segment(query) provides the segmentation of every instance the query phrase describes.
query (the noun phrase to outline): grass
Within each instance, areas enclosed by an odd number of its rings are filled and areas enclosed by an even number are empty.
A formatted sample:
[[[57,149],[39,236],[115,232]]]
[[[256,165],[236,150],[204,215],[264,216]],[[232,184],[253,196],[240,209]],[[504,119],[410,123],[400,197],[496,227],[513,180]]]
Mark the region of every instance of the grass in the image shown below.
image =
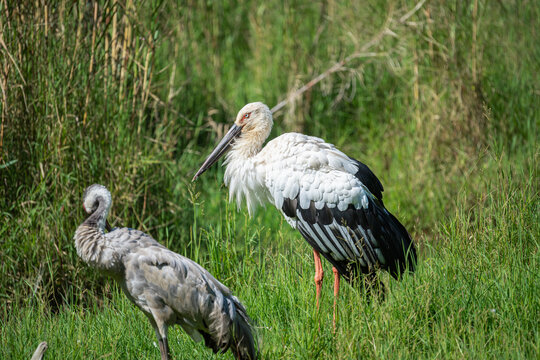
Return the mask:
[[[539,93],[537,87],[540,50],[537,33],[540,8],[535,2],[427,2],[404,22],[399,21],[416,3],[406,1],[324,2],[276,1],[261,3],[146,1],[109,2],[40,2],[34,4],[0,1],[0,82],[1,88],[0,169],[0,358],[29,358],[39,341],[49,342],[48,358],[158,358],[154,335],[147,320],[112,283],[79,260],[73,247],[72,234],[84,217],[80,201],[84,187],[97,181],[109,187],[113,195],[112,224],[144,229],[172,249],[197,261],[233,290],[246,305],[256,327],[264,359],[439,358],[538,358],[540,342],[539,215],[538,158]],[[272,106],[292,91],[350,54],[354,53],[386,26],[396,35],[383,37],[372,49],[378,56],[353,61],[293,101],[276,118],[272,137],[286,131],[300,131],[324,138],[370,166],[385,184],[385,205],[407,226],[420,249],[418,272],[397,282],[381,274],[390,292],[384,302],[370,301],[361,289],[342,286],[337,332],[332,334],[332,270],[326,262],[321,310],[315,311],[312,254],[308,246],[270,206],[249,218],[246,211],[228,203],[222,168],[215,167],[193,185],[191,177],[226,126],[245,102],[261,100]],[[177,329],[170,333],[172,352],[179,358],[232,358],[231,354],[215,355]]]
[[[529,197],[534,182],[531,177],[519,183],[520,174],[505,171],[499,160],[493,159],[499,165],[498,174],[490,174],[485,185],[495,190],[482,199],[477,199],[478,205],[466,211],[462,209],[440,225],[441,244],[425,243],[423,260],[414,276],[406,276],[400,283],[385,278],[389,285],[389,294],[385,302],[370,301],[361,290],[345,286],[340,297],[338,330],[332,334],[332,296],[331,281],[325,281],[320,311],[315,311],[311,252],[302,240],[292,234],[287,224],[276,224],[272,233],[251,223],[238,224],[238,215],[234,209],[227,209],[216,228],[202,232],[200,242],[207,244],[208,252],[197,257],[202,264],[231,287],[247,306],[255,322],[264,358],[444,358],[534,358],[538,353],[538,326],[540,281],[537,270],[540,265],[538,249],[538,202]],[[110,297],[89,308],[67,304],[54,315],[38,303],[20,310],[17,314],[5,315],[9,320],[2,328],[2,338],[5,342],[3,358],[27,357],[42,339],[49,342],[51,358],[150,358],[158,356],[153,332],[146,318],[113,286],[107,286]],[[178,357],[215,358],[201,344],[196,345],[178,329],[171,332],[172,350]],[[243,230],[247,232],[240,240],[234,237]],[[243,250],[235,246],[235,239],[243,243]],[[326,274],[332,274],[326,263]]]

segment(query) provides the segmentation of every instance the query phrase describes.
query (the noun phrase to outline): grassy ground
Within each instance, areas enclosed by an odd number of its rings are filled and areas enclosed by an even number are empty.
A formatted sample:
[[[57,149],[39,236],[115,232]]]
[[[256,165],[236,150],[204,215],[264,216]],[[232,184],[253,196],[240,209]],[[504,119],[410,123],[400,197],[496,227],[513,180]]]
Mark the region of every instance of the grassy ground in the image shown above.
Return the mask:
[[[538,37],[540,6],[535,2],[426,2],[413,13],[416,3],[398,0],[357,2],[247,1],[240,6],[231,2],[111,1],[101,2],[0,2],[0,83],[1,87],[0,172],[0,358],[28,359],[39,341],[49,342],[48,358],[157,358],[159,353],[150,325],[112,283],[78,260],[71,236],[84,217],[80,201],[84,187],[96,182],[109,186],[113,195],[112,224],[143,229],[170,248],[196,260],[226,284],[244,302],[255,323],[264,359],[316,358],[537,358],[540,351],[540,288],[538,147],[540,48]],[[271,206],[249,218],[246,211],[228,204],[222,168],[215,167],[193,185],[190,178],[242,105],[259,99],[272,106],[296,88],[351,54],[363,54],[292,102],[276,116],[272,136],[287,131],[299,131],[325,138],[350,155],[368,164],[384,183],[386,206],[407,226],[420,249],[418,272],[397,282],[381,274],[390,292],[384,302],[369,301],[362,290],[343,286],[337,332],[332,334],[332,271],[327,263],[321,310],[315,311],[312,252]],[[177,329],[170,333],[172,352],[179,358],[232,358],[231,354],[216,356]]]

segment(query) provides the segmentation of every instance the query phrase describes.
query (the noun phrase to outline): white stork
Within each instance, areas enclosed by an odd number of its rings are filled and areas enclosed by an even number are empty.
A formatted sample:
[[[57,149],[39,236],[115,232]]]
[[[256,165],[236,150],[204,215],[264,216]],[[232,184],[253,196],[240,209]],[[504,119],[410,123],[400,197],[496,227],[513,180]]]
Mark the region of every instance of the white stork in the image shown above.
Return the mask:
[[[318,308],[323,276],[323,271],[320,258],[320,253],[333,265],[334,277],[334,326],[336,313],[335,305],[339,290],[339,274],[350,282],[360,273],[368,274],[371,281],[377,268],[385,269],[396,279],[406,269],[414,271],[416,257],[415,247],[409,234],[400,222],[384,207],[382,199],[383,185],[366,165],[349,157],[322,139],[297,133],[286,133],[270,141],[262,148],[263,143],[269,135],[273,124],[272,113],[266,105],[260,102],[246,104],[240,111],[232,127],[208,157],[194,177],[193,181],[210,167],[228,150],[224,180],[230,191],[230,201],[235,198],[238,205],[245,199],[250,216],[258,205],[264,205],[267,201],[273,203],[293,228],[297,229],[313,248],[315,263],[316,302]]]

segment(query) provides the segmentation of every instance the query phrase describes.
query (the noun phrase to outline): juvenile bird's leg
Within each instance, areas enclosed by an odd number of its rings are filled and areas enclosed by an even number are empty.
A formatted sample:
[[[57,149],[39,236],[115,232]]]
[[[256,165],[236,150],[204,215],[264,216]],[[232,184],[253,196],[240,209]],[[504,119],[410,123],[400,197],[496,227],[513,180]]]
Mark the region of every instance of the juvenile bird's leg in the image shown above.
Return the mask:
[[[168,344],[168,341],[166,337],[159,339],[159,343],[161,355],[161,359],[164,360],[169,360],[170,356],[170,352]]]
[[[336,322],[338,309],[337,308],[337,301],[339,293],[340,276],[338,270],[334,267],[333,266],[334,280],[334,295],[333,316],[333,328],[335,333],[336,327]]]
[[[161,360],[168,360],[170,355],[170,351],[169,351],[167,338],[162,337],[158,328],[155,324],[154,320],[152,319],[151,321],[155,331],[157,337],[161,356]]]
[[[322,265],[319,252],[314,249],[313,252],[314,252],[315,268],[315,276],[314,278],[316,286],[316,304],[318,310],[319,308],[319,301],[322,284],[324,276],[324,272],[322,268]]]
[[[151,309],[151,313],[147,314],[150,321],[155,331],[158,340],[160,351],[161,356],[161,360],[168,360],[171,358],[170,351],[167,338],[168,329],[167,325],[163,322],[159,316],[159,311],[155,309]]]

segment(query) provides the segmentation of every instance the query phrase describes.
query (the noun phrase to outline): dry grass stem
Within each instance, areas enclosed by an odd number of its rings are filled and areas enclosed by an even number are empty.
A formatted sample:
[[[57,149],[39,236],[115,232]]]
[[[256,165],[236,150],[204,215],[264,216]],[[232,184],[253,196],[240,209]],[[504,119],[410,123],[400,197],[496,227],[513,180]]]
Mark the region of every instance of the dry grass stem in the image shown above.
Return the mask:
[[[370,52],[366,51],[380,43],[385,36],[397,37],[396,33],[388,27],[388,24],[392,23],[392,18],[390,17],[386,20],[386,24],[381,31],[374,36],[367,42],[361,46],[359,51],[352,54],[346,57],[342,60],[336,63],[301,87],[296,90],[290,90],[285,99],[281,101],[271,109],[272,113],[276,113],[288,104],[294,102],[299,96],[330,75],[343,69],[346,64],[355,59],[375,57],[382,55],[382,53]],[[409,11],[399,19],[399,24],[403,24],[422,7],[426,0],[423,0],[418,3]],[[343,93],[340,93],[339,98],[343,97]]]

